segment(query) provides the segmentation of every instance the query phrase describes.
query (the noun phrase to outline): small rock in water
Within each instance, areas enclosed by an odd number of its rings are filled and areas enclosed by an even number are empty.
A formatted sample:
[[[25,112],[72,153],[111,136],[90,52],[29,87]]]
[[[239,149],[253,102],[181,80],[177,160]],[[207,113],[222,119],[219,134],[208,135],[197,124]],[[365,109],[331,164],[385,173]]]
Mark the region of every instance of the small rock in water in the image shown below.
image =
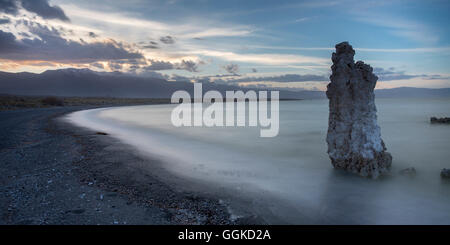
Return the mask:
[[[430,123],[435,123],[450,124],[450,117],[446,117],[442,118],[431,117],[430,119]]]
[[[412,177],[416,175],[416,171],[414,167],[410,167],[412,168],[407,168],[399,171],[400,174],[405,176],[409,176]]]
[[[450,169],[449,169],[443,168],[445,169],[442,169],[441,173],[441,177],[444,178],[450,179]]]
[[[96,132],[97,135],[109,135],[107,133],[103,132]]]

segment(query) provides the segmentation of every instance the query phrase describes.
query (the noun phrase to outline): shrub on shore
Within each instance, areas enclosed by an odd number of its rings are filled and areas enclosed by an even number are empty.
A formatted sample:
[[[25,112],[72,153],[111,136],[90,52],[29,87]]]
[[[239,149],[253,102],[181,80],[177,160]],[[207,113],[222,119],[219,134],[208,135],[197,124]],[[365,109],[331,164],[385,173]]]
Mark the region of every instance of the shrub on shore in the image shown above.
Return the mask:
[[[43,105],[58,106],[64,106],[64,100],[56,97],[46,97],[42,99],[41,102]]]

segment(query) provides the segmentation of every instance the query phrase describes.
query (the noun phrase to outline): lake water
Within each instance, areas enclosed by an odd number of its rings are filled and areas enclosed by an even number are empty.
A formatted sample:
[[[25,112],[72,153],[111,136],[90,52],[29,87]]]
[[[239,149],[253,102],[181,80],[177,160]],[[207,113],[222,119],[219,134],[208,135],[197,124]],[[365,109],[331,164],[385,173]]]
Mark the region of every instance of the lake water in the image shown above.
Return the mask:
[[[450,168],[450,125],[431,125],[428,120],[432,116],[442,117],[450,115],[450,98],[436,99],[377,99],[378,119],[384,141],[393,158],[393,165],[389,176],[375,180],[367,179],[334,170],[326,153],[327,147],[325,140],[328,121],[328,100],[280,101],[280,134],[273,138],[259,138],[259,127],[173,127],[170,120],[171,112],[175,105],[159,105],[107,108],[75,112],[68,116],[73,123],[99,131],[104,131],[126,143],[136,147],[144,153],[162,160],[166,169],[181,177],[219,185],[235,195],[246,195],[257,212],[263,217],[267,214],[267,221],[275,223],[308,224],[450,224],[450,182],[440,178],[441,168]],[[400,175],[398,171],[413,166],[418,174],[414,177]]]

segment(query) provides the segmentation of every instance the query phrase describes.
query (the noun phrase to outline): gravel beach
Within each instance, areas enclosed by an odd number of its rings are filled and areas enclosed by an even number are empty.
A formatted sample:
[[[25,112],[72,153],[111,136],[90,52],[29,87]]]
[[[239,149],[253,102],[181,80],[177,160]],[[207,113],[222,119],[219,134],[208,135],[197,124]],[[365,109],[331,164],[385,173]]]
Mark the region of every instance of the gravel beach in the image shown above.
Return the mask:
[[[75,127],[59,118],[65,114],[79,110],[93,108],[86,106],[15,110],[0,112],[0,166],[1,170],[0,183],[0,224],[100,224],[104,225],[129,224],[240,224],[249,222],[244,220],[231,220],[225,204],[216,198],[183,190],[162,181],[161,177],[140,166],[152,164],[151,159],[145,159],[107,135]],[[249,223],[258,223],[256,220]]]

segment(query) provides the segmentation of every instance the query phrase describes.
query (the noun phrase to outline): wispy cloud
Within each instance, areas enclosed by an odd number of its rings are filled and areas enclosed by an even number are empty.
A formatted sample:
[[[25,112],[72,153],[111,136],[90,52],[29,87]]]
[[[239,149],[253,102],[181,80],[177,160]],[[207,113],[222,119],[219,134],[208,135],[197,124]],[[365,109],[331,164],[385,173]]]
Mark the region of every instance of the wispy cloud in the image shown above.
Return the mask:
[[[296,23],[303,22],[304,22],[310,19],[309,17],[301,17],[303,18],[299,18],[293,21]]]
[[[384,48],[357,48],[357,47],[353,49],[357,50],[355,51],[370,52],[395,53],[450,53],[450,47],[434,47],[412,48],[398,48],[394,49]],[[248,48],[257,49],[281,50],[294,50],[317,51],[333,51],[336,49],[333,47],[299,47],[279,46],[275,46],[253,45],[249,45]]]
[[[416,78],[420,78],[424,80],[445,80],[445,79],[449,80],[450,76],[446,75],[447,76],[440,74],[408,74],[404,71],[400,71],[396,69],[393,67],[387,69],[376,67],[374,69],[374,73],[378,76],[378,80],[381,81],[391,81],[408,80]]]
[[[208,50],[205,49],[201,50],[197,50],[185,51],[188,53],[212,57],[229,61],[242,62],[258,64],[278,65],[301,64],[327,64],[330,62],[329,59],[314,57],[310,56],[296,55],[285,54],[263,53],[247,53],[245,54],[226,51]]]
[[[394,17],[383,14],[375,14],[364,11],[363,13],[359,13],[355,18],[355,20],[373,25],[387,28],[389,33],[397,36],[404,37],[408,39],[422,43],[435,43],[439,40],[439,36],[433,29],[433,28],[421,22],[421,23],[414,20],[403,19],[399,17]]]
[[[169,34],[173,35],[178,38],[199,38],[221,36],[245,36],[251,34],[252,30],[249,26],[241,25],[227,25],[223,23],[211,23],[211,20],[205,21],[186,21],[182,23],[170,23],[132,17],[125,14],[112,12],[108,13],[98,11],[94,11],[78,7],[74,5],[61,5],[69,16],[77,17],[78,21],[82,19],[86,20],[90,23],[103,23],[103,25],[108,24],[110,32],[116,30],[122,33],[125,31],[122,27],[132,27],[130,31],[134,31],[138,30],[141,34],[146,33],[150,35],[156,35],[165,36]]]
[[[415,48],[395,49],[384,49],[364,48],[356,48],[357,51],[370,52],[378,52],[397,53],[450,53],[450,47],[427,47],[423,48]]]
[[[329,80],[327,76],[322,75],[304,74],[305,75],[299,74],[283,74],[285,75],[271,76],[249,76],[242,78],[237,78],[229,79],[226,81],[234,83],[251,82],[285,82],[289,83],[294,82],[322,82],[327,81]]]

